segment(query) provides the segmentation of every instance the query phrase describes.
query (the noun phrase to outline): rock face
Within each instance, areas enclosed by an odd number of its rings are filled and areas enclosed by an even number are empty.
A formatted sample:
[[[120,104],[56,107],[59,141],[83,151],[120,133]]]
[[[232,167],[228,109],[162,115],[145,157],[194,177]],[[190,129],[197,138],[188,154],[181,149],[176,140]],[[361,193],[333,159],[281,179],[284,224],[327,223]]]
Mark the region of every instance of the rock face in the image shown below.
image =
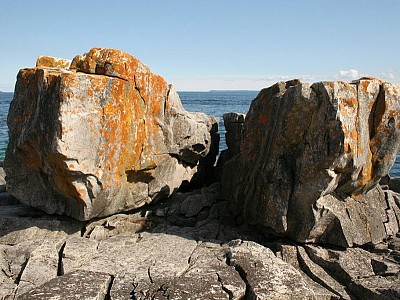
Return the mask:
[[[299,242],[318,242],[344,246],[360,245],[379,242],[398,231],[398,224],[393,212],[399,209],[388,202],[387,196],[377,185],[380,179],[388,173],[395,160],[400,141],[400,86],[375,79],[365,78],[351,83],[337,82],[302,83],[297,80],[281,82],[261,91],[251,106],[245,121],[240,154],[225,164],[222,182],[224,198],[231,201],[231,208],[234,213],[242,216],[247,223],[261,227],[266,231],[275,234],[288,236]],[[388,229],[387,223],[391,223],[397,229]]]
[[[325,248],[317,245],[307,245],[278,240],[267,240],[254,232],[248,232],[244,226],[237,226],[234,216],[229,213],[228,202],[218,197],[218,184],[190,193],[177,193],[166,201],[138,209],[135,213],[115,215],[87,222],[81,222],[64,216],[48,215],[32,208],[19,205],[0,206],[0,240],[0,299],[190,299],[387,299],[398,299],[400,295],[400,238],[395,238],[374,248],[352,248],[339,250],[334,247]]]
[[[210,132],[216,130],[217,122],[215,118],[199,113],[190,113],[185,111],[175,90],[161,77],[150,72],[149,68],[133,56],[118,50],[94,48],[84,55],[75,57],[70,65],[67,60],[39,57],[36,68],[21,70],[18,75],[14,98],[8,115],[9,141],[4,167],[7,174],[8,191],[22,202],[52,214],[65,214],[80,220],[86,220],[136,208],[155,200],[168,196],[180,186],[183,180],[189,181],[196,172],[199,159],[207,156],[211,143]]]
[[[240,143],[241,145],[243,126],[244,126],[245,114],[239,113],[225,113],[223,116],[224,124],[226,131],[225,138],[226,136],[226,143],[228,148],[229,154],[232,157],[240,152]]]

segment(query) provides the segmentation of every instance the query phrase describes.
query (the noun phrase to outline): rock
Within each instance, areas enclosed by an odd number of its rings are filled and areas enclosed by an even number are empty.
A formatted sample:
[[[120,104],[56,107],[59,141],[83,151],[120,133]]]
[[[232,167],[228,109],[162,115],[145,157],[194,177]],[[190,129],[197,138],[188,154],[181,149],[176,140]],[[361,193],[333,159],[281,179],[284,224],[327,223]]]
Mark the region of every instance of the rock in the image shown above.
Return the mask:
[[[310,299],[314,298],[314,293],[306,283],[299,272],[289,264],[275,257],[271,250],[253,242],[239,242],[239,244],[231,243],[232,247],[229,254],[229,264],[234,266],[246,283],[246,295],[248,299]]]
[[[397,204],[395,199],[400,199],[397,193],[395,193],[389,190],[390,191],[385,191],[385,196],[387,203],[386,216],[387,214],[387,221],[384,223],[386,232],[388,236],[388,238],[394,238],[399,231],[400,217],[400,206]]]
[[[313,291],[316,299],[351,299],[348,297],[344,297],[328,286],[322,281],[327,277],[331,279],[329,275],[325,271],[317,275],[310,271],[310,269],[304,266],[304,264],[301,258],[301,254],[299,253],[302,248],[298,246],[294,245],[283,244],[279,244],[280,251],[277,251],[282,255],[276,255],[282,258],[282,260],[290,264],[297,270],[298,270],[307,284]],[[343,290],[343,288],[340,284],[336,283],[339,290]],[[348,295],[345,292],[344,295]]]
[[[217,198],[218,183],[209,187],[189,193],[177,193],[165,202],[153,204],[130,213],[118,214],[82,224],[79,231],[58,231],[66,226],[62,221],[57,225],[54,220],[67,220],[73,224],[81,222],[62,216],[47,215],[28,207],[16,206],[13,211],[19,223],[25,226],[30,222],[34,228],[16,229],[12,239],[0,239],[0,299],[132,299],[264,299],[387,299],[398,294],[400,266],[400,252],[396,250],[398,238],[394,237],[389,241],[366,249],[381,247],[382,251],[374,253],[358,248],[339,249],[310,245],[302,245],[286,240],[268,240],[242,226],[237,226],[228,209],[227,202]],[[197,214],[186,216],[187,212],[198,211],[193,194],[213,198],[212,204],[204,206]],[[191,227],[185,225],[177,226],[177,220],[193,220]],[[156,211],[166,212],[164,216],[158,217]],[[154,212],[146,217],[147,210]],[[49,226],[57,227],[50,232]],[[7,215],[12,211],[10,205]],[[16,226],[16,221],[9,226]]]
[[[388,186],[389,184],[389,188],[395,192],[400,193],[400,178],[391,178],[389,181]]]
[[[59,265],[59,275],[63,275],[77,270],[82,266],[87,263],[97,255],[98,255],[98,247],[100,242],[96,240],[86,238],[76,237],[71,237],[66,240],[63,250],[62,248],[61,261]]]
[[[132,209],[167,197],[177,190],[183,181],[190,181],[196,172],[199,160],[207,156],[212,145],[212,136],[216,131],[217,119],[200,113],[192,113],[185,111],[174,88],[166,83],[163,78],[150,72],[149,68],[133,56],[118,50],[95,48],[83,56],[76,56],[68,70],[58,59],[42,58],[38,60],[37,68],[20,70],[13,100],[10,106],[8,121],[10,137],[4,167],[8,175],[7,182],[9,192],[23,203],[51,214],[64,214],[80,220],[86,220]]]
[[[0,167],[0,193],[2,193],[6,191],[6,187],[5,174],[3,167]]]
[[[63,242],[61,239],[37,240],[31,240],[27,239],[16,245],[8,245],[0,244],[0,294],[7,299],[12,299],[16,296],[20,295],[25,292],[58,275],[57,274],[59,259],[59,249]],[[11,298],[6,297],[11,296]]]
[[[340,299],[352,299],[352,296],[348,292],[345,287],[344,287],[338,282],[328,274],[327,270],[326,270],[317,264],[312,261],[307,254],[307,253],[303,247],[297,247],[298,259],[302,270],[313,280],[323,286],[327,289],[340,297]]]
[[[341,283],[346,285],[355,279],[362,277],[374,276],[375,274],[371,264],[371,254],[365,250],[358,248],[350,248],[345,251],[336,250],[323,248],[318,246],[306,245],[305,248],[309,257],[316,263],[325,269],[330,270],[335,274],[337,280]]]
[[[83,233],[84,237],[96,240],[102,240],[114,236],[122,234],[128,235],[132,235],[147,228],[151,227],[151,222],[146,219],[148,218],[141,217],[140,212],[135,214],[118,214],[102,219],[94,221],[89,222],[85,227],[85,231]]]
[[[40,285],[49,281],[54,278],[58,276],[59,252],[63,244],[63,240],[50,239],[43,242],[31,252],[30,251],[29,257],[21,275],[16,295],[17,297],[34,288]]]
[[[196,299],[243,299],[246,289],[246,285],[233,267],[227,265],[225,261],[223,248],[218,245],[210,243],[200,243],[194,250],[189,259],[189,265],[186,271],[178,278],[153,278],[150,286],[143,285],[139,281],[132,293],[135,299],[185,299],[193,297]],[[110,294],[113,296],[113,289]]]
[[[65,69],[69,68],[71,64],[71,60],[66,59],[62,58],[58,58],[46,56],[39,56],[36,62],[36,68],[61,68]]]
[[[252,104],[245,120],[240,153],[225,164],[222,179],[222,193],[225,199],[229,200],[232,211],[248,223],[262,229],[264,233],[286,236],[300,242],[328,243],[345,247],[380,242],[397,230],[383,226],[389,220],[385,210],[390,210],[384,194],[377,184],[389,171],[395,160],[400,141],[400,86],[375,79],[361,79],[353,83],[337,82],[302,83],[297,80],[281,82],[261,91]]]
[[[382,186],[387,186],[388,188],[389,184],[389,183],[391,179],[389,175],[386,175],[382,177],[379,183]]]
[[[187,196],[181,204],[180,209],[180,213],[184,214],[186,218],[187,217],[193,217],[198,215],[203,209],[207,207],[211,207],[217,200],[219,184],[217,183],[211,186],[201,189],[201,193],[194,193],[191,195]]]
[[[224,123],[226,131],[225,138],[226,136],[226,143],[229,151],[232,157],[240,152],[240,146],[242,138],[242,134],[245,118],[246,115],[241,113],[236,113],[230,112],[232,113],[226,113],[223,115]]]
[[[396,299],[400,294],[400,290],[399,265],[395,263],[384,261],[378,256],[361,249],[348,249],[345,251],[340,251],[311,246],[306,246],[307,253],[313,261],[336,276],[335,279],[348,288],[351,293],[358,298],[363,299]]]
[[[360,299],[383,300],[394,300],[400,298],[400,278],[398,274],[394,276],[387,276],[383,277],[379,276],[372,277],[360,278],[350,285],[350,288],[353,292]]]
[[[346,198],[345,201],[338,201],[338,199],[331,195],[324,196],[317,200],[314,206],[320,213],[315,216],[316,221],[313,229],[310,233],[310,239],[322,243],[346,247],[350,247],[354,245],[362,245],[370,243],[377,244],[393,234],[394,230],[398,231],[398,221],[392,218],[392,211],[385,197],[385,194],[378,185],[361,198],[357,200],[350,197]],[[392,222],[395,222],[394,226]]]
[[[72,235],[79,235],[83,227],[83,223],[66,217],[54,216],[49,216],[42,212],[22,205],[16,205],[14,206],[0,206],[0,244],[15,245],[27,240],[34,241],[42,241],[50,239],[62,239]]]
[[[59,277],[55,278],[40,286],[22,295],[18,299],[22,300],[27,299],[41,299],[45,300],[69,299],[73,300],[78,299],[94,300],[101,299],[106,299],[107,292],[112,278],[108,274],[84,271],[76,271]]]
[[[223,115],[225,130],[226,128],[225,138],[228,149],[222,150],[219,156],[216,169],[217,177],[220,181],[222,176],[223,166],[225,162],[229,160],[240,152],[240,145],[242,138],[242,134],[245,116],[244,114],[232,112],[230,113],[226,113]]]
[[[10,206],[17,205],[21,204],[18,200],[7,192],[0,192],[0,206]]]

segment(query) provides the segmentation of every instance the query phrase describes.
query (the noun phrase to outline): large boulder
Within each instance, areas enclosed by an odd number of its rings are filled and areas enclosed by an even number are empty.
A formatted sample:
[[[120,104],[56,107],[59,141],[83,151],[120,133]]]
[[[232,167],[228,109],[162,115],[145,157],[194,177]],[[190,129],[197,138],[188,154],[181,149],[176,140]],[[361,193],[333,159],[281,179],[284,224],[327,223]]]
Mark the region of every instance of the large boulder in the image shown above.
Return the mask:
[[[391,212],[396,211],[387,200],[384,193],[377,185],[380,179],[388,173],[395,160],[400,141],[400,85],[369,78],[363,78],[352,83],[340,82],[319,82],[311,85],[297,80],[281,82],[261,91],[251,106],[245,121],[240,153],[225,164],[222,184],[224,197],[229,200],[232,211],[248,223],[262,228],[266,232],[290,237],[298,242],[321,242],[343,246],[359,245],[378,242],[393,234],[393,222],[398,223]],[[392,222],[389,234],[385,225]]]
[[[185,181],[190,181],[197,170],[198,161],[209,153],[212,140],[210,135],[217,129],[217,119],[201,113],[192,113],[185,111],[174,88],[160,76],[154,74],[136,58],[119,50],[95,48],[84,55],[75,56],[71,64],[65,60],[40,57],[35,68],[20,70],[8,116],[9,140],[4,167],[7,174],[7,190],[22,202],[52,214],[65,214],[80,220],[86,220],[136,208],[150,202],[170,195]]]

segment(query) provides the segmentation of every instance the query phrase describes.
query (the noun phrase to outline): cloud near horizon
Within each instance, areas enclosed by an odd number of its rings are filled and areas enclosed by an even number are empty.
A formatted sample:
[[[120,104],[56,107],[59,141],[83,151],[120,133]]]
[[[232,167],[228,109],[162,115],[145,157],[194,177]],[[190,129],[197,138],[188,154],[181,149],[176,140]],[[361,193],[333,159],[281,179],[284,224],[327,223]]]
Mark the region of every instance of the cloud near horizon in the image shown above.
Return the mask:
[[[351,69],[347,70],[343,70],[339,71],[339,72],[336,77],[337,79],[348,80],[352,80],[360,78],[361,76],[359,71],[354,69]]]
[[[306,74],[298,76],[286,75],[268,75],[259,77],[247,78],[236,78],[238,77],[207,79],[177,79],[169,81],[175,86],[175,88],[180,91],[197,91],[220,90],[260,90],[268,87],[280,81],[287,81],[293,79],[299,79],[304,82],[311,82],[323,80],[327,79],[312,75]]]

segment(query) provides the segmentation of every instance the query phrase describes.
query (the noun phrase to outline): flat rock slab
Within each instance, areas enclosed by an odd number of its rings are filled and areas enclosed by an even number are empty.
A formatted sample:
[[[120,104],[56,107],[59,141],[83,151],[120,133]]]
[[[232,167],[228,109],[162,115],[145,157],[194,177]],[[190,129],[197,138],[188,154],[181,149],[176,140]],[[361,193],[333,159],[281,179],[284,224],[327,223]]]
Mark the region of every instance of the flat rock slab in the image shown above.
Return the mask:
[[[29,300],[33,299],[42,300],[62,300],[66,299],[77,300],[96,300],[105,299],[111,279],[111,275],[87,271],[78,270],[62,276],[57,277],[38,287],[18,297],[21,300]]]
[[[80,236],[80,232],[84,225],[84,223],[65,217],[50,215],[23,205],[14,205],[12,206],[0,206],[0,243],[12,245],[20,243],[27,240],[39,240],[65,238],[71,235],[76,234]]]

